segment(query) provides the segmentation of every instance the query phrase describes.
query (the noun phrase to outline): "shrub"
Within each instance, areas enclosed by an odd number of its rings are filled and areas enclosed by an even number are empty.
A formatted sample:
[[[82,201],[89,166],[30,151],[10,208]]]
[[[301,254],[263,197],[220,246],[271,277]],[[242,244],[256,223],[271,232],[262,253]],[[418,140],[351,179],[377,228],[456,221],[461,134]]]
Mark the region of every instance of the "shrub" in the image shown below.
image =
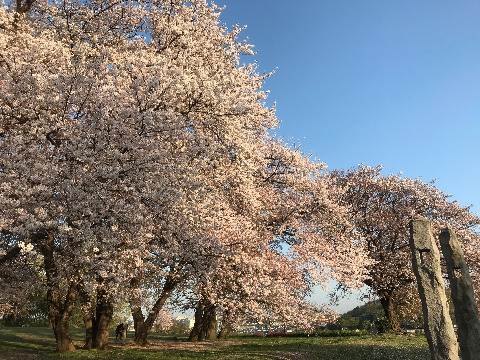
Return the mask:
[[[390,331],[391,327],[391,325],[390,320],[385,317],[383,317],[375,320],[375,325],[377,329],[378,333],[386,333]]]
[[[286,336],[286,333],[284,332],[272,332],[266,335],[268,337],[282,337]]]

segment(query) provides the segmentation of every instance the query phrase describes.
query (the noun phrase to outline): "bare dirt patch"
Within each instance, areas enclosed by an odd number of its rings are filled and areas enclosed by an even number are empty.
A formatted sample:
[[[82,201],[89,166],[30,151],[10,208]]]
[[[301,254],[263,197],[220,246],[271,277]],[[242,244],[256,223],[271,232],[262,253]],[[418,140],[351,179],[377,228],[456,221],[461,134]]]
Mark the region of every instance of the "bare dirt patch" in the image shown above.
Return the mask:
[[[118,342],[109,344],[111,348],[119,348],[127,346],[132,348],[145,349],[168,350],[199,352],[221,347],[233,347],[245,344],[245,343],[237,341],[230,341],[226,340],[222,341],[204,342],[190,342],[178,340],[150,340],[148,346],[139,346],[131,342],[124,343]],[[286,352],[284,353],[243,353],[240,355],[250,355],[261,356],[266,359],[277,360],[310,360],[306,354],[299,352]]]
[[[231,346],[238,345],[242,345],[243,343],[236,341],[226,341],[204,342],[191,342],[176,340],[150,340],[148,346],[140,346],[136,345],[132,342],[123,343],[119,342],[112,343],[109,345],[113,348],[120,348],[126,346],[134,348],[145,349],[172,350],[193,351],[202,351],[214,348]]]

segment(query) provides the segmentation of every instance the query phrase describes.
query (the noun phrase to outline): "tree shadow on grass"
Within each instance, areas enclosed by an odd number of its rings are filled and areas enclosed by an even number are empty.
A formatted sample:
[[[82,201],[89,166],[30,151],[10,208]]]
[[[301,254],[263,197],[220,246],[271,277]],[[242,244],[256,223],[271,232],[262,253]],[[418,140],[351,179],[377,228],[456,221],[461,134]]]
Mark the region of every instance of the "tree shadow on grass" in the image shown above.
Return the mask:
[[[4,359],[8,360],[13,359],[31,360],[44,359],[48,358],[48,355],[55,351],[56,345],[52,338],[53,336],[52,329],[44,328],[0,328],[0,359]]]
[[[325,359],[368,360],[426,360],[430,359],[428,347],[423,338],[389,337],[374,336],[362,338],[301,338],[253,339],[246,337],[232,338],[232,341],[213,341],[194,344],[172,339],[153,340],[151,345],[147,347],[136,347],[129,344],[118,344],[112,339],[112,347],[103,351],[96,350],[86,351],[79,350],[75,352],[59,354],[55,352],[55,344],[52,329],[44,328],[0,328],[0,359],[44,360],[49,359],[84,359],[161,360],[191,359],[256,360],[266,359],[275,360],[321,360]],[[84,338],[84,329],[72,329],[72,338],[79,344]]]
[[[18,328],[0,328],[1,333],[0,340],[0,346],[4,347],[8,347],[12,346],[38,350],[42,348],[55,348],[55,342],[52,343],[53,332],[52,329],[46,328],[24,328],[20,327]]]
[[[384,345],[343,344],[339,343],[330,343],[330,344],[310,342],[295,342],[297,343],[275,344],[248,344],[231,346],[230,352],[235,355],[262,354],[267,358],[276,359],[321,360],[342,359],[355,360],[430,360],[429,348],[424,346],[399,347]]]

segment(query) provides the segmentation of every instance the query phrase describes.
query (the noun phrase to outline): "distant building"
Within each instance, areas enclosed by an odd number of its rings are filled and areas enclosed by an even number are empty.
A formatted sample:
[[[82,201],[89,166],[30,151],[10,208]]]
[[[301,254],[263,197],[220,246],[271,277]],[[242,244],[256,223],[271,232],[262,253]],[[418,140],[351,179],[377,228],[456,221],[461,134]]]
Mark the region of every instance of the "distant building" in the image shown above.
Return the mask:
[[[175,320],[182,323],[189,329],[193,328],[195,321],[195,319],[193,318],[188,318],[185,316],[179,316],[175,318]]]

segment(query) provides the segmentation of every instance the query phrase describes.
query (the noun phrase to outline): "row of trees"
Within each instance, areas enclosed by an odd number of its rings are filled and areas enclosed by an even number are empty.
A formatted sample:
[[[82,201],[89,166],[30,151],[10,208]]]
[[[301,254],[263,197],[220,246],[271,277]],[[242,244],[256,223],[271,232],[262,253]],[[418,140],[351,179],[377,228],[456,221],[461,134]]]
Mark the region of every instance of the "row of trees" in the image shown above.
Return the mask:
[[[424,183],[419,179],[409,179],[398,174],[385,176],[381,175],[381,167],[371,167],[361,166],[354,170],[344,171],[334,171],[329,175],[336,187],[343,189],[339,201],[348,208],[350,218],[358,238],[365,240],[365,249],[373,263],[367,266],[369,276],[363,281],[380,300],[386,317],[390,322],[393,331],[400,332],[399,314],[405,319],[416,319],[421,311],[421,304],[418,295],[416,281],[412,270],[408,223],[414,217],[419,216],[430,220],[437,239],[441,229],[450,223],[462,241],[467,257],[477,295],[480,296],[479,279],[479,236],[478,231],[479,217],[457,203],[447,201],[450,197],[435,187],[435,182]]]
[[[464,236],[467,254],[474,258],[479,246],[474,228],[480,220],[467,209],[446,201],[447,197],[432,185],[396,176],[381,177],[379,168],[362,167],[352,171],[325,172],[325,165],[306,157],[299,149],[269,135],[278,125],[274,109],[265,106],[266,92],[261,89],[269,74],[259,75],[254,64],[240,64],[241,55],[253,54],[252,46],[239,38],[242,28],[227,29],[218,19],[221,9],[203,0],[108,1],[96,0],[41,1],[21,0],[0,7],[0,230],[1,310],[4,314],[28,307],[30,297],[46,289],[49,319],[60,351],[73,351],[68,320],[79,303],[86,330],[86,348],[105,348],[115,303],[127,299],[133,316],[136,342],[143,345],[165,304],[173,298],[196,311],[191,341],[215,336],[214,318],[222,317],[222,337],[242,319],[267,317],[302,326],[319,314],[306,300],[312,286],[334,279],[349,288],[366,282],[381,298],[386,312],[394,321],[395,303],[412,283],[406,248],[407,221],[413,212],[438,222],[447,220]]]
[[[115,300],[128,298],[135,323],[135,341],[143,345],[160,311],[174,294],[183,293],[188,306],[196,308],[197,326],[191,340],[212,336],[212,318],[221,313],[226,331],[241,317],[258,317],[273,314],[285,320],[301,322],[309,313],[304,298],[311,285],[332,277],[351,285],[363,277],[362,265],[367,261],[359,245],[351,243],[345,211],[335,202],[321,177],[324,165],[311,161],[300,152],[268,134],[278,123],[273,110],[264,105],[266,94],[261,88],[268,75],[258,75],[254,65],[239,65],[241,54],[252,54],[251,46],[237,39],[241,29],[228,30],[218,23],[220,9],[203,1],[26,1],[0,8],[0,117],[1,121],[0,164],[2,245],[6,252],[2,264],[12,270],[3,297],[8,305],[35,289],[14,289],[20,286],[46,285],[49,316],[59,351],[73,350],[69,332],[69,317],[76,304],[81,302],[86,330],[86,348],[105,348]],[[18,283],[15,276],[31,280]],[[6,255],[21,250],[17,256]]]

